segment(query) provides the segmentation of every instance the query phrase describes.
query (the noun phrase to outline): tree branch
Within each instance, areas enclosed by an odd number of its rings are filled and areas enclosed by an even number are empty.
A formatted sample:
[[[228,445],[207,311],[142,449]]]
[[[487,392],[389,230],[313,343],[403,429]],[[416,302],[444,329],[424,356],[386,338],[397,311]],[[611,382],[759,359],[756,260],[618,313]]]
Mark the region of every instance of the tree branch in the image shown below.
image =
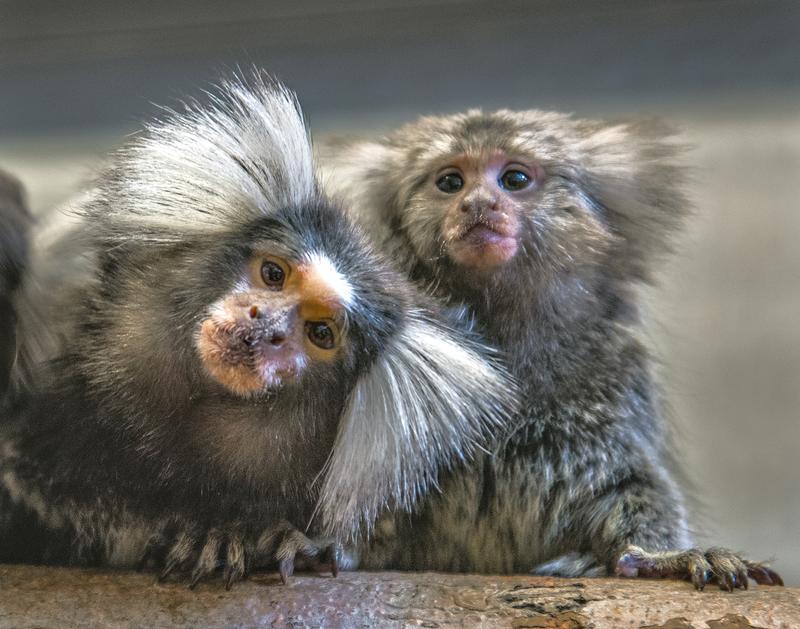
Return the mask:
[[[521,576],[506,577],[425,573],[343,573],[336,577],[297,574],[286,587],[279,584],[277,575],[257,574],[226,593],[220,578],[202,583],[192,592],[181,581],[157,584],[152,574],[7,565],[0,567],[0,627],[199,627],[214,626],[259,627],[308,626],[345,627],[462,626],[575,629],[617,629],[621,627],[662,627],[668,629],[747,629],[751,627],[800,627],[800,589],[751,585],[751,590],[725,593],[710,585],[700,593],[684,582],[619,579],[557,579]]]

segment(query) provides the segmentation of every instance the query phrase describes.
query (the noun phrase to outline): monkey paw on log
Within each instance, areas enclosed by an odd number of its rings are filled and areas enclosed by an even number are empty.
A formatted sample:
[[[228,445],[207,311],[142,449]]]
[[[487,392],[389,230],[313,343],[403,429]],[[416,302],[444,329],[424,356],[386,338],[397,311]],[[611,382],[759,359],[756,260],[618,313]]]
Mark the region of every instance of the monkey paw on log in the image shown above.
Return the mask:
[[[337,567],[338,543],[369,532],[376,516],[387,505],[407,510],[436,481],[439,470],[466,460],[513,411],[516,389],[489,349],[391,267],[345,214],[321,196],[316,182],[310,141],[295,97],[278,83],[257,75],[251,81],[231,80],[212,96],[210,106],[194,104],[153,124],[119,151],[96,184],[65,209],[44,219],[32,236],[30,264],[14,297],[19,349],[0,427],[0,560],[57,564],[156,567],[162,578],[179,573],[193,584],[222,568],[227,586],[257,567],[277,567],[284,581],[298,564]]]

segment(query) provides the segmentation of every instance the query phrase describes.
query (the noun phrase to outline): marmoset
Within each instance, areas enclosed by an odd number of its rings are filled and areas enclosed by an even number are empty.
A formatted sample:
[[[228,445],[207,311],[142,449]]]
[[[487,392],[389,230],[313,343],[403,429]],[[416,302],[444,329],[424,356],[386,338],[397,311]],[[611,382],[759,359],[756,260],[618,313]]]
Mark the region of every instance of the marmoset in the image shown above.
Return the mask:
[[[30,266],[14,305],[19,320],[20,353],[7,412],[0,427],[0,554],[2,561],[159,567],[161,577],[188,573],[192,585],[222,567],[227,587],[253,567],[277,565],[284,581],[293,572],[295,559],[336,567],[337,542],[366,531],[385,504],[407,509],[435,483],[440,466],[467,459],[490,432],[507,421],[515,399],[515,386],[487,348],[467,331],[452,328],[449,317],[382,258],[341,210],[324,200],[318,189],[309,138],[295,97],[279,84],[257,76],[249,83],[235,79],[213,94],[211,106],[194,104],[153,124],[116,154],[111,166],[54,224],[35,231]]]
[[[651,279],[655,261],[662,257],[687,213],[681,143],[662,123],[608,123],[541,111],[500,111],[490,114],[475,110],[451,116],[422,118],[378,140],[336,138],[320,149],[326,190],[345,202],[383,247],[399,260],[417,283],[452,306],[465,305],[480,332],[501,349],[522,387],[522,409],[501,446],[466,471],[453,474],[414,517],[389,517],[381,524],[382,536],[359,550],[364,567],[489,572],[530,572],[566,576],[610,574],[690,578],[699,589],[712,579],[725,589],[747,588],[748,575],[760,583],[782,583],[776,572],[718,547],[704,552],[691,546],[682,491],[677,482],[672,449],[646,347],[639,339],[641,322],[635,287]]]
[[[28,234],[31,223],[31,216],[27,208],[21,184],[9,175],[0,170],[0,399],[8,386],[12,366],[16,356],[15,312],[12,304],[13,295],[27,262],[28,248]]]

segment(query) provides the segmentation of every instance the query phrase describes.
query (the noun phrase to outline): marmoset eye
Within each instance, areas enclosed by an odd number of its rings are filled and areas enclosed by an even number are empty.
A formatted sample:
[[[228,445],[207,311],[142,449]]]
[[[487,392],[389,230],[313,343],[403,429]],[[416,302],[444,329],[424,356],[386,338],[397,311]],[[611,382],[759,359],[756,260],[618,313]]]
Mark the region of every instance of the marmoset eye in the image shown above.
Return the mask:
[[[281,266],[275,262],[269,260],[264,262],[261,268],[261,277],[265,284],[272,290],[281,290],[285,279],[285,272]]]
[[[464,186],[464,181],[462,177],[455,173],[449,173],[439,178],[436,182],[436,187],[441,191],[450,194],[452,194],[460,190]]]
[[[528,187],[531,183],[531,178],[523,172],[518,170],[507,170],[501,177],[499,181],[500,186],[505,190],[514,191],[520,190]]]
[[[323,322],[306,322],[306,330],[309,340],[315,345],[323,349],[332,349],[335,344],[335,336],[333,331],[327,323]]]

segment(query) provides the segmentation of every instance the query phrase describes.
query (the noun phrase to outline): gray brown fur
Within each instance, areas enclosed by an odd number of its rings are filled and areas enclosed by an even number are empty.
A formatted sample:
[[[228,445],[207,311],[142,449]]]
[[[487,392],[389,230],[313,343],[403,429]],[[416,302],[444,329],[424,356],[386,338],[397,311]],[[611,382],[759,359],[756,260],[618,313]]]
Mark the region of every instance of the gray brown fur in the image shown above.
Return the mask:
[[[13,296],[28,262],[29,236],[32,220],[26,204],[25,195],[21,185],[17,180],[0,170],[0,397],[8,387],[12,367],[16,359],[16,336],[15,332],[16,316],[12,302]]]
[[[320,149],[327,190],[345,202],[383,247],[404,264],[412,279],[453,306],[465,306],[477,329],[500,348],[523,389],[523,409],[510,428],[512,434],[466,473],[453,474],[415,516],[385,517],[375,541],[359,548],[363,567],[491,572],[530,572],[568,576],[600,574],[629,568],[634,574],[639,563],[623,553],[632,544],[663,555],[662,572],[690,576],[692,565],[687,517],[648,349],[640,340],[641,320],[636,285],[651,280],[656,263],[663,258],[689,210],[685,189],[684,146],[660,123],[605,123],[553,112],[504,110],[485,114],[477,110],[445,117],[425,117],[377,140],[337,139]],[[494,150],[528,157],[542,165],[545,174],[534,200],[523,213],[520,252],[483,282],[467,275],[447,256],[447,244],[440,236],[442,220],[434,187],[435,172],[463,152],[490,153]],[[744,587],[730,563],[721,567],[720,552],[705,555],[700,586],[719,568],[720,582]]]

